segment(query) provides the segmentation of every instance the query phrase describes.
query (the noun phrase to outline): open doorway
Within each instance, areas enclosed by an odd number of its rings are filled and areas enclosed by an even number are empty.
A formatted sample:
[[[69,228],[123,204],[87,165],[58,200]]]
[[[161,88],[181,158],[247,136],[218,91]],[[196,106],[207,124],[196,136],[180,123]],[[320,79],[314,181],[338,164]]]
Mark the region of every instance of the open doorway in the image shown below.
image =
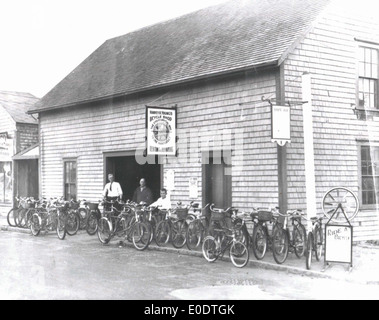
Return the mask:
[[[203,181],[202,193],[203,197],[203,205],[209,203],[213,203],[216,208],[226,208],[232,206],[231,186],[230,163],[230,156],[226,151],[221,158],[221,152],[213,153],[215,152],[203,153],[202,177]]]
[[[132,200],[135,189],[139,186],[139,182],[141,178],[145,178],[147,185],[151,190],[153,194],[153,199],[155,200],[159,198],[161,185],[161,165],[155,160],[155,164],[147,164],[141,165],[136,162],[134,155],[128,155],[126,156],[105,156],[105,178],[106,180],[109,173],[113,173],[117,182],[119,182],[123,191],[123,200]]]

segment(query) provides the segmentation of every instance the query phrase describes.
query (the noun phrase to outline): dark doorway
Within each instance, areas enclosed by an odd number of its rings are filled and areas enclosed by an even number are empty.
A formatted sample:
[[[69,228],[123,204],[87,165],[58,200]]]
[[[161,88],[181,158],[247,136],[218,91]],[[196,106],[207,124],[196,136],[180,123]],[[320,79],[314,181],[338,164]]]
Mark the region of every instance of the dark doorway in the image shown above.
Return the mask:
[[[231,187],[231,171],[230,165],[226,163],[228,159],[225,159],[225,156],[221,157],[221,151],[220,154],[214,154],[212,153],[204,155],[203,156],[203,205],[210,203],[214,203],[216,208],[226,208],[232,206]]]
[[[19,160],[15,161],[15,195],[19,197],[33,197],[37,199],[39,194],[39,187],[38,164],[38,159],[30,159],[28,160]]]
[[[141,165],[136,162],[134,154],[133,156],[112,156],[106,157],[106,177],[109,173],[113,173],[116,181],[120,183],[124,196],[123,195],[124,200],[132,200],[135,189],[139,186],[139,182],[141,178],[146,178],[147,186],[152,190],[153,194],[154,200],[158,199],[160,195],[161,181],[161,165],[157,164],[159,161],[155,161],[156,164],[147,164]]]

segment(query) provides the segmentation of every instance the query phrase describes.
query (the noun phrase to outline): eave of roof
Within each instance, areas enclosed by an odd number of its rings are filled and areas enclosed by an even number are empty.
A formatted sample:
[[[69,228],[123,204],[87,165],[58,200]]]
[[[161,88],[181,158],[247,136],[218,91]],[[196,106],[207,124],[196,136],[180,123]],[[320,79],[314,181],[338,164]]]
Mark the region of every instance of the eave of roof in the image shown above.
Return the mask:
[[[139,89],[127,92],[123,92],[112,94],[108,96],[101,96],[90,99],[83,100],[72,103],[54,106],[49,106],[45,108],[34,109],[36,110],[31,109],[26,112],[29,114],[33,114],[65,108],[91,103],[124,97],[141,93],[146,93],[155,90],[159,89],[163,89],[169,87],[177,86],[186,83],[190,83],[207,79],[212,79],[220,77],[227,75],[251,70],[255,70],[264,69],[270,67],[276,67],[279,65],[277,60],[267,62],[263,63],[246,67],[233,69],[215,73],[201,75],[187,79],[181,79],[181,80],[163,84],[153,86]]]

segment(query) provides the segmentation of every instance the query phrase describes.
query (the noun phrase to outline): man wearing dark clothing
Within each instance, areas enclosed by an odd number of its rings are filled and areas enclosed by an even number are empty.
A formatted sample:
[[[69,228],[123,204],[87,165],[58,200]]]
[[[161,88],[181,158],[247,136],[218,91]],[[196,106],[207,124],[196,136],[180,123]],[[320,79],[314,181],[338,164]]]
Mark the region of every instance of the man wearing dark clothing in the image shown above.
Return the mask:
[[[147,186],[146,188],[146,182],[144,178],[143,177],[140,181],[140,187],[137,188],[134,193],[133,198],[133,202],[139,203],[144,202],[148,207],[153,201],[153,195],[151,191]]]

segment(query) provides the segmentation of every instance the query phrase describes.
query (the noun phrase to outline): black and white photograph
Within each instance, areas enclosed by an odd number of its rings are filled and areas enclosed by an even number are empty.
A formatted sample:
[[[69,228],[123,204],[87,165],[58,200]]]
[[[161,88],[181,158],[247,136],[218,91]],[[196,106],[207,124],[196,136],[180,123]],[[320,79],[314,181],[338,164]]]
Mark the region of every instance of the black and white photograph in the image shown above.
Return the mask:
[[[76,0],[0,0],[0,300],[119,300],[127,302],[136,317],[240,316],[250,300],[379,300],[379,2],[375,0],[158,0]]]

